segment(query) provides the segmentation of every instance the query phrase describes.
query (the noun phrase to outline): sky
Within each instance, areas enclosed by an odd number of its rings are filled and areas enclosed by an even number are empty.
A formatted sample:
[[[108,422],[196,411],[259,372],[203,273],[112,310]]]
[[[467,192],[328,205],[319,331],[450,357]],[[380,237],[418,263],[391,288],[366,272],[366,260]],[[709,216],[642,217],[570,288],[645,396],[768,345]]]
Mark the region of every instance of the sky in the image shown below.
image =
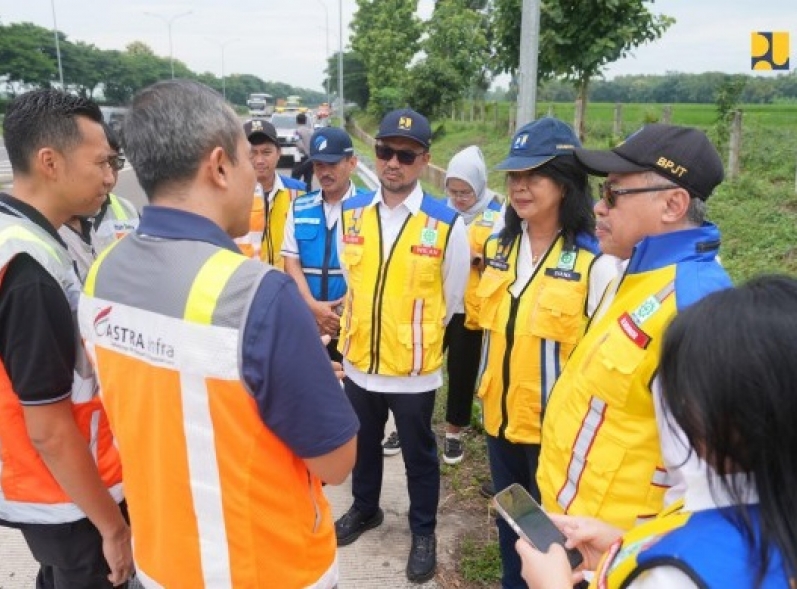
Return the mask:
[[[190,1],[120,0],[30,0],[26,1],[0,0],[0,23],[31,22],[46,28],[53,28],[53,6],[58,27],[70,40],[91,43],[102,49],[124,49],[131,41],[143,41],[161,56],[169,57],[169,28],[165,21],[173,17],[171,31],[173,56],[198,73],[209,71],[215,74],[249,73],[270,81],[284,82],[299,87],[321,90],[326,58],[340,47],[340,17],[342,12],[344,48],[348,42],[349,23],[356,8],[356,0],[194,0]],[[652,12],[675,17],[677,22],[659,40],[635,50],[634,54],[606,67],[606,78],[629,74],[663,74],[669,71],[687,72],[720,71],[731,73],[750,73],[750,33],[754,31],[788,31],[791,38],[791,70],[797,67],[797,0],[659,0],[650,4]],[[419,16],[427,19],[433,7],[433,0],[419,0]]]

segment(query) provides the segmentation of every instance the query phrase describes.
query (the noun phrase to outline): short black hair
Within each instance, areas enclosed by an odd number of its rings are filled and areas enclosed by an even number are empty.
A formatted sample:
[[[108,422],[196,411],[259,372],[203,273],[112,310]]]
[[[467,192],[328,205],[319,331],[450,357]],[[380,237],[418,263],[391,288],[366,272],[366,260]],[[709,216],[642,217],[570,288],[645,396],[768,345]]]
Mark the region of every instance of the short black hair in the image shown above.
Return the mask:
[[[720,477],[712,482],[712,496],[719,485],[733,500],[732,508],[724,510],[726,517],[740,529],[748,544],[750,565],[757,568],[757,588],[763,579],[772,556],[770,549],[776,547],[781,553],[787,576],[797,574],[797,513],[794,509],[794,490],[797,486],[797,429],[793,423],[797,411],[797,278],[773,275],[759,277],[740,287],[713,293],[679,313],[665,333],[659,370],[664,404],[685,435],[692,449],[699,449],[701,456]],[[759,525],[754,526],[746,500],[749,486],[754,486],[759,499]]]
[[[118,153],[122,151],[121,144],[119,136],[107,122],[103,121],[102,126],[105,133],[106,138],[112,150]]]
[[[77,117],[82,116],[101,124],[103,119],[99,106],[92,100],[54,89],[46,88],[31,91],[17,96],[8,105],[3,123],[4,141],[14,173],[26,174],[30,172],[31,159],[38,150],[44,147],[49,147],[64,152],[80,143],[83,139],[77,124]]]
[[[307,123],[307,115],[304,113],[299,113],[296,117],[296,122],[301,125]]]

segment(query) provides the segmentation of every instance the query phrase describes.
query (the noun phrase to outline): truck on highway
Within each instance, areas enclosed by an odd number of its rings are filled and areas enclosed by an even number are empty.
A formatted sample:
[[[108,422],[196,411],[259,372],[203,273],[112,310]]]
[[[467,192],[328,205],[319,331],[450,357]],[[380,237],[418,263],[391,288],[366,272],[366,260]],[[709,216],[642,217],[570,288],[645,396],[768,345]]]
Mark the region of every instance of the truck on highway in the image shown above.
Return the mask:
[[[247,103],[250,116],[260,116],[267,117],[272,115],[274,111],[273,99],[272,95],[265,93],[253,93],[248,96]]]

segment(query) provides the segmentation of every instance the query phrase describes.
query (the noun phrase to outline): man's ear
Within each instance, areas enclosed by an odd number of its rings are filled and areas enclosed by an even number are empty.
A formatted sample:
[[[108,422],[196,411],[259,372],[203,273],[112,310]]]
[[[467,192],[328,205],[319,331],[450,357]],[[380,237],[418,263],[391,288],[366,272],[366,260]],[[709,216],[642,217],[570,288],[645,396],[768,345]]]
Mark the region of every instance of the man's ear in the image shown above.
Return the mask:
[[[683,188],[679,187],[670,191],[666,195],[665,206],[662,219],[666,223],[679,223],[686,218],[691,199],[687,190]]]
[[[33,166],[39,170],[42,175],[50,179],[55,179],[57,175],[61,170],[63,166],[63,156],[57,151],[50,147],[45,147],[38,150],[34,157]]]
[[[223,148],[218,146],[210,152],[206,161],[206,167],[209,177],[213,183],[220,187],[226,187],[228,179],[229,168],[230,162]]]

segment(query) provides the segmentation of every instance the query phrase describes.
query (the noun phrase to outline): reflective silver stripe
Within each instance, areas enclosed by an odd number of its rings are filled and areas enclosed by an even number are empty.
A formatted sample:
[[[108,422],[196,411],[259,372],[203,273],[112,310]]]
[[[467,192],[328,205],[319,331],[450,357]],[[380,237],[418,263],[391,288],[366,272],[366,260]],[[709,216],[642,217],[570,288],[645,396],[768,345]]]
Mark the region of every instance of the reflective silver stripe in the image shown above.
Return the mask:
[[[556,366],[558,358],[556,341],[551,340],[542,340],[541,345],[542,365],[543,369],[542,376],[542,397],[543,404],[547,401],[558,377]]]
[[[209,404],[209,396],[205,379],[201,374],[180,372],[184,435],[186,443],[190,488],[199,536],[199,550],[204,586],[222,589],[232,589],[232,584],[228,544],[221,493],[221,484],[215,445],[215,434]]]
[[[564,485],[557,495],[557,501],[560,506],[566,512],[577,495],[578,487],[586,466],[586,460],[603,422],[607,405],[604,401],[596,397],[591,397],[588,411],[583,420],[575,441],[569,465],[567,471],[567,478]]]
[[[412,335],[413,357],[412,369],[409,376],[418,376],[423,366],[423,358],[424,354],[423,349],[423,321],[424,299],[420,298],[414,300],[413,306],[411,330]]]
[[[0,488],[0,518],[6,521],[20,523],[43,524],[65,523],[72,522],[85,518],[86,514],[73,503],[46,504],[8,500],[3,495]],[[108,488],[109,493],[118,504],[124,497],[122,482]]]
[[[322,275],[323,273],[322,269],[314,268],[303,267],[302,270],[305,274],[316,275]],[[326,273],[331,276],[342,276],[343,272],[342,269],[337,269],[329,268]]]
[[[309,585],[304,589],[336,589],[339,578],[339,570],[337,556],[336,555],[331,565],[315,583]]]

